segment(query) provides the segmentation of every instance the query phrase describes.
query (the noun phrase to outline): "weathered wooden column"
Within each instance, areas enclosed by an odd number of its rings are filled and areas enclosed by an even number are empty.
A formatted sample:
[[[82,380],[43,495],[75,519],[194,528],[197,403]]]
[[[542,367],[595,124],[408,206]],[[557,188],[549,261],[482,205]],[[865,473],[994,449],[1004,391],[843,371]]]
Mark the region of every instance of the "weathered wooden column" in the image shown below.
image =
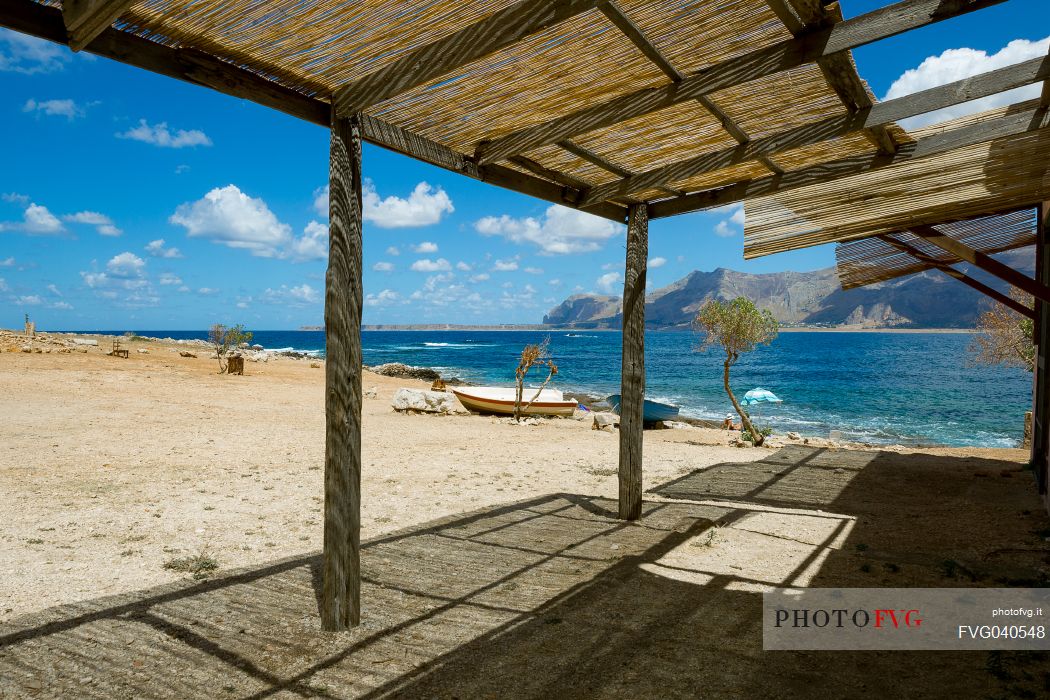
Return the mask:
[[[619,449],[619,517],[630,521],[641,516],[642,496],[643,402],[645,387],[644,343],[644,310],[646,283],[648,232],[648,212],[645,204],[636,204],[629,208],[622,320],[622,356]]]
[[[1040,494],[1044,496],[1045,504],[1050,511],[1050,496],[1047,489],[1048,469],[1048,451],[1050,447],[1050,383],[1050,305],[1036,296],[1034,302],[1035,307],[1034,339],[1036,346],[1035,368],[1033,374],[1033,410],[1031,444],[1031,459],[1033,470],[1036,476]],[[1047,240],[1050,212],[1050,202],[1043,202],[1036,213],[1038,218],[1036,252],[1036,282],[1043,284],[1050,282],[1050,244]]]
[[[362,285],[362,230],[361,129],[358,117],[338,118],[333,110],[330,146],[330,196],[329,256],[326,280],[325,309],[326,343],[326,424],[323,577],[321,604],[322,627],[326,630],[345,630],[360,623],[360,573],[359,569],[362,371],[361,341]]]

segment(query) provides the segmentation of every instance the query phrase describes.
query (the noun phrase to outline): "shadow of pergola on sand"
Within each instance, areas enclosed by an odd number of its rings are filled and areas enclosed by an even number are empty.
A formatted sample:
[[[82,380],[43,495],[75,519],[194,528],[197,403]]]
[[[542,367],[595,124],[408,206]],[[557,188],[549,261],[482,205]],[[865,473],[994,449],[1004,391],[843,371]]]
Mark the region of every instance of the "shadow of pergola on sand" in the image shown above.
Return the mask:
[[[568,494],[554,494],[449,518],[372,540],[362,548],[364,623],[349,633],[321,633],[318,628],[319,555],[301,556],[204,582],[179,584],[47,610],[0,627],[0,675],[4,697],[458,697],[462,698],[643,697],[978,697],[1042,685],[1047,679],[1011,656],[992,671],[985,652],[868,652],[862,653],[762,652],[761,592],[771,586],[878,586],[1035,585],[1046,570],[1050,546],[1031,532],[1048,524],[1026,474],[1014,462],[803,448],[782,449],[757,462],[719,464],[656,487],[638,522],[617,521],[614,500]]]

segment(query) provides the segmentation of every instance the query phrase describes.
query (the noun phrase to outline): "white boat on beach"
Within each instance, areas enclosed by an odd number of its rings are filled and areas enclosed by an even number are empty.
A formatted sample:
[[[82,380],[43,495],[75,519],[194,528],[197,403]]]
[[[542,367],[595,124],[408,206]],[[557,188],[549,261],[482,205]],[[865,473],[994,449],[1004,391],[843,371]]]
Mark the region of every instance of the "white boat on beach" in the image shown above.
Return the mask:
[[[467,410],[479,413],[513,415],[516,392],[515,388],[495,387],[456,387],[451,390]],[[540,415],[571,416],[579,404],[574,400],[566,400],[560,390],[544,389],[532,404],[522,412],[526,415]],[[523,393],[523,408],[536,393],[535,389],[526,388]]]

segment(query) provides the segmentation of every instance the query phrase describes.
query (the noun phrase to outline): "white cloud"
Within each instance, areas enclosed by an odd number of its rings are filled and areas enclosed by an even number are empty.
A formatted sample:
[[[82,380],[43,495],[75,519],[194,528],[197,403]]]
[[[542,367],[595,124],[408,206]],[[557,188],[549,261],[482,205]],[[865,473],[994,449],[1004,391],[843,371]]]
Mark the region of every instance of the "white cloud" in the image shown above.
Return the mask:
[[[5,292],[9,290],[9,288],[4,278],[0,278],[0,292]]]
[[[316,304],[321,301],[321,296],[319,292],[305,283],[297,287],[288,287],[284,285],[277,289],[266,288],[262,298],[269,303],[281,304],[285,304],[293,306],[300,306]]]
[[[667,259],[663,257],[653,257],[648,262],[648,268],[655,269],[659,268],[663,266],[667,263]]]
[[[518,269],[518,262],[514,260],[496,260],[493,265],[492,270],[498,272],[503,272],[514,271]]]
[[[169,219],[171,223],[183,226],[190,237],[203,237],[232,248],[248,250],[253,256],[287,259],[297,262],[325,259],[328,252],[328,226],[313,220],[307,224],[301,237],[294,237],[290,226],[279,221],[263,199],[251,197],[240,190],[235,184],[210,190],[201,200],[181,204]]]
[[[179,250],[174,247],[165,248],[165,239],[157,239],[150,242],[145,248],[146,252],[153,257],[168,258],[179,258],[183,257]]]
[[[324,218],[328,218],[330,214],[329,209],[329,196],[330,186],[326,185],[316,190],[315,189],[313,206],[317,214]]]
[[[574,209],[552,204],[541,219],[530,217],[519,219],[504,215],[497,217],[485,217],[475,222],[475,229],[483,235],[503,237],[515,243],[528,243],[538,246],[545,255],[581,253],[599,250],[606,241],[621,234],[625,228],[621,225]]]
[[[26,102],[23,106],[23,112],[30,112],[41,113],[48,116],[64,116],[71,121],[76,117],[83,116],[84,112],[72,99],[56,99],[40,101],[30,98]]]
[[[400,252],[398,248],[393,246],[391,246],[386,249],[386,254],[393,256],[399,256]]]
[[[487,273],[480,273],[470,277],[470,281],[475,283],[489,280],[491,276]]]
[[[49,305],[50,308],[58,310],[72,310],[74,307],[67,302],[63,301],[59,301],[53,303]]]
[[[391,196],[381,199],[371,181],[366,180],[363,189],[363,218],[382,228],[399,228],[427,226],[439,223],[443,215],[454,213],[453,202],[441,187],[435,189],[426,182],[419,182],[407,199]]]
[[[106,265],[106,273],[113,277],[125,279],[143,278],[146,262],[131,252],[124,252],[113,257]]]
[[[467,272],[472,270],[472,266],[464,261],[459,261],[456,265],[456,269],[460,271]]]
[[[219,293],[220,290],[213,288],[206,287],[202,287],[197,290],[199,295],[206,296],[211,296]]]
[[[80,272],[81,276],[86,286],[95,290],[97,294],[108,299],[120,299],[122,304],[129,306],[152,306],[158,303],[159,299],[153,292],[145,275],[146,262],[131,252],[123,252],[108,260],[104,272]],[[120,295],[117,290],[124,290]]]
[[[388,289],[383,289],[378,295],[368,294],[363,302],[367,306],[382,306],[392,304],[400,300],[400,295],[395,291]]]
[[[968,48],[949,49],[938,55],[926,58],[918,67],[905,71],[889,88],[884,99],[896,98],[996,69],[1046,55],[1050,46],[1050,37],[1035,41],[1020,39],[1012,41],[996,53],[989,54],[985,51]],[[1037,97],[1041,88],[1039,84],[1025,87],[983,98],[901,121],[903,128],[911,129],[952,119]]]
[[[389,262],[381,261],[375,263],[372,268],[373,270],[381,272],[392,272],[394,269],[394,265]]]
[[[15,222],[0,222],[0,231],[22,231],[31,235],[49,235],[63,233],[65,229],[58,217],[51,213],[46,206],[36,204],[29,201],[28,197],[12,193],[3,195],[5,201],[21,204],[25,206],[22,220]]]
[[[123,233],[120,229],[116,227],[111,219],[107,216],[98,212],[88,211],[83,211],[72,214],[65,215],[62,217],[64,221],[94,226],[99,234],[112,237],[119,236]]]
[[[280,222],[263,200],[246,195],[233,184],[211,190],[200,200],[179,205],[169,221],[174,224],[183,226],[190,237],[204,237],[232,248],[244,249],[259,257],[280,257],[283,253],[281,249],[292,241],[290,226]]]
[[[736,203],[712,209],[706,213],[722,217],[726,217],[715,225],[714,233],[721,237],[731,237],[736,235],[740,232],[734,227],[743,227],[745,222],[745,211],[742,203]]]
[[[540,275],[544,274],[544,270],[542,268],[534,267],[527,267],[523,269],[526,273],[534,275]]]
[[[548,281],[548,285],[555,287],[561,286],[562,283],[560,279],[555,278]]]
[[[39,305],[43,303],[42,299],[37,295],[29,295],[27,296],[21,296],[17,298],[17,303],[21,305]]]
[[[118,138],[138,141],[166,148],[178,148],[202,146],[211,146],[212,142],[206,134],[199,130],[178,130],[172,133],[165,121],[151,126],[145,119],[140,119],[139,125],[125,132],[115,134]]]
[[[0,72],[14,72],[30,75],[61,70],[71,58],[70,52],[57,44],[6,29],[0,28]]]
[[[0,230],[21,230],[34,235],[45,235],[61,233],[65,230],[61,222],[45,206],[30,203],[23,212],[23,222],[0,224]]]
[[[9,267],[7,268],[13,267],[16,263],[15,257],[9,257],[0,261],[0,267]]]
[[[424,241],[412,247],[413,252],[420,254],[432,254],[438,252],[438,246],[434,243],[428,241]]]
[[[56,285],[52,284],[47,284],[47,288],[53,295],[61,297],[63,295]]]
[[[619,272],[609,272],[599,277],[596,282],[598,288],[606,294],[612,294],[616,291],[618,286],[622,285],[623,279]]]
[[[316,221],[310,221],[305,228],[303,236],[292,241],[289,247],[291,257],[296,261],[305,261],[322,260],[328,257],[329,227]]]
[[[429,259],[424,259],[418,260],[411,265],[411,270],[422,272],[435,272],[451,270],[451,265],[448,260],[442,258],[433,261]]]
[[[178,276],[172,273],[162,273],[158,279],[159,284],[167,286],[182,285],[183,283],[182,279]]]

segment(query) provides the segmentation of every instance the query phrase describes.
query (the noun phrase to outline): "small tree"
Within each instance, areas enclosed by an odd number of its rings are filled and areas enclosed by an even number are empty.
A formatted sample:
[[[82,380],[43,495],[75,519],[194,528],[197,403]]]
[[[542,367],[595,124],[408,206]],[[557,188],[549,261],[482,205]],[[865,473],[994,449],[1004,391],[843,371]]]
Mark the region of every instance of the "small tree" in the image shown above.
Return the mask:
[[[753,426],[747,413],[740,405],[730,387],[730,367],[737,362],[741,354],[752,351],[757,345],[769,345],[778,334],[778,324],[770,311],[758,309],[750,299],[739,297],[731,301],[710,300],[702,306],[693,322],[695,328],[705,332],[705,336],[698,350],[703,351],[714,345],[720,345],[726,353],[723,376],[724,388],[741,420],[742,424],[752,437],[756,446],[763,445],[764,435]]]
[[[222,324],[214,324],[209,331],[209,341],[213,344],[220,367],[220,374],[226,373],[228,365],[227,358],[231,350],[235,350],[242,343],[249,343],[254,335],[249,331],[245,331],[241,324],[228,328]]]
[[[989,310],[981,314],[977,320],[976,327],[977,333],[970,347],[977,363],[991,365],[998,364],[1021,367],[1032,373],[1035,364],[1034,321],[1022,315],[1002,304],[994,303]],[[1008,296],[1029,308],[1033,308],[1033,296],[1012,287]]]
[[[523,411],[527,410],[536,400],[542,391],[557,373],[558,369],[549,352],[549,336],[542,343],[526,345],[520,356],[518,365],[515,372],[516,378],[516,391],[514,411],[514,417],[516,421],[520,421]],[[548,368],[548,375],[531,399],[523,408],[522,404],[525,379],[529,371],[534,366],[544,366]]]

